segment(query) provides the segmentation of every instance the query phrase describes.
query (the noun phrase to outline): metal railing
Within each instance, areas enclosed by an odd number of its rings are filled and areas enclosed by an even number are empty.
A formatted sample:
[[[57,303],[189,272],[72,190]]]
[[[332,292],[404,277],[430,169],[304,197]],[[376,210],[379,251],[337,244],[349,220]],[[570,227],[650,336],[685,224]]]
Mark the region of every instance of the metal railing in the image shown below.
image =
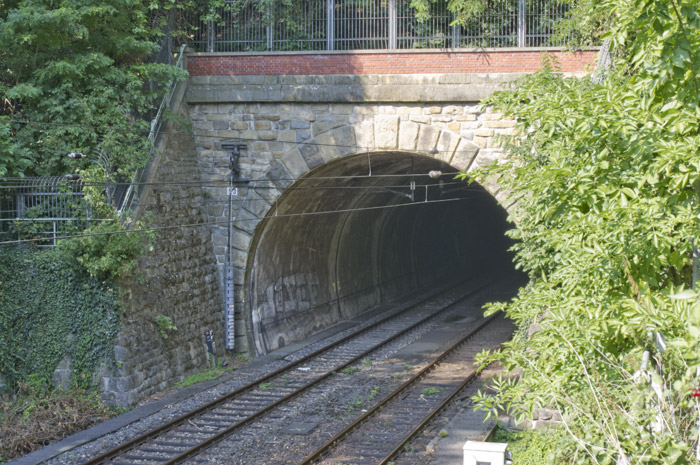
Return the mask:
[[[175,91],[176,83],[171,81],[168,85],[168,89],[154,117],[151,121],[150,130],[148,137],[150,148],[150,161],[153,161],[156,155],[156,145],[163,122],[165,112],[169,107]],[[125,193],[118,200],[116,207],[120,216],[126,212],[130,211],[138,198],[139,190],[143,185],[144,179],[148,170],[143,168],[137,170],[132,181],[128,186]],[[179,48],[178,58],[173,66],[183,69],[186,44],[184,44]]]
[[[29,240],[40,246],[55,246],[59,237],[76,233],[86,228],[91,220],[91,210],[82,192],[82,180],[63,177],[37,177],[8,179],[0,181],[0,237],[4,240]]]
[[[264,4],[254,0],[225,0],[224,5],[213,11],[192,11],[188,17],[190,45],[199,51],[219,52],[390,49],[562,46],[562,41],[552,41],[553,26],[567,13],[567,4],[562,0],[506,0],[490,1],[486,8],[461,24],[455,23],[455,16],[447,9],[447,0],[439,0],[430,4],[430,15],[425,21],[419,21],[408,0],[306,0],[290,4],[281,0]]]

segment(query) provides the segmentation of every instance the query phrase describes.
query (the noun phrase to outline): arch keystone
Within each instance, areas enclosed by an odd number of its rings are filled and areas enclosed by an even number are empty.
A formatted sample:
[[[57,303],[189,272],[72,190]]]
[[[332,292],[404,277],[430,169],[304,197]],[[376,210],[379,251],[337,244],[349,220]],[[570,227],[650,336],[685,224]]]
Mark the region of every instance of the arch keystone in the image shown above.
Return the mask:
[[[371,120],[364,120],[356,124],[353,127],[356,139],[357,147],[357,151],[363,152],[375,149],[374,126],[374,122]]]
[[[399,123],[399,116],[389,115],[380,115],[375,116],[374,135],[377,149],[384,150],[389,150],[396,149],[398,145]]]
[[[407,122],[405,121],[400,123],[399,132],[399,141],[398,145],[400,150],[415,151],[418,138],[419,131],[420,129],[418,124],[411,122]]]
[[[420,131],[418,137],[417,146],[417,150],[428,153],[431,149],[436,147],[437,143],[441,130],[435,127],[427,125],[420,125]]]

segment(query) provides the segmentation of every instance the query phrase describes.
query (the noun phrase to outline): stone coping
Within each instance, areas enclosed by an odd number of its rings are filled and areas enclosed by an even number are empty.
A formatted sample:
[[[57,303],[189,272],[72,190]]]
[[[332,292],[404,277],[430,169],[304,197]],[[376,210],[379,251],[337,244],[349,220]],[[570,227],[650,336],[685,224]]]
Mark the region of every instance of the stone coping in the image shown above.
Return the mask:
[[[258,75],[242,76],[190,76],[186,100],[190,104],[215,103],[289,102],[304,103],[420,103],[443,102],[477,102],[491,95],[494,91],[507,89],[510,83],[527,73],[456,73],[452,74],[376,75],[285,75],[263,76]],[[586,73],[565,73],[572,76],[582,75]]]

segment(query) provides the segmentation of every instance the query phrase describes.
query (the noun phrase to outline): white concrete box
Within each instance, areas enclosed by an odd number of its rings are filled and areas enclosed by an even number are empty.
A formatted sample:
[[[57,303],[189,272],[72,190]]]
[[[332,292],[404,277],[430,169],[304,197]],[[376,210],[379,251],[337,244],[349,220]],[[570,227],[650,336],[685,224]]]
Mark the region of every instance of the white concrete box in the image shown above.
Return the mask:
[[[505,465],[507,443],[495,443],[483,442],[467,441],[463,447],[464,455],[464,465]]]

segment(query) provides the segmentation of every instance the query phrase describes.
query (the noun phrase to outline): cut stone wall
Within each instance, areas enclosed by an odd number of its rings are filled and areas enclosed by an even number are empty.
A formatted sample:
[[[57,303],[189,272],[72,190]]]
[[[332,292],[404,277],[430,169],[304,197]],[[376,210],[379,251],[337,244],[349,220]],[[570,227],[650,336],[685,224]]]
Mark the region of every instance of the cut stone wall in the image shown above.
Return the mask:
[[[113,405],[130,406],[150,395],[164,390],[193,372],[209,368],[203,332],[213,329],[219,353],[223,350],[223,299],[213,251],[211,232],[206,225],[207,215],[203,210],[204,194],[201,186],[190,181],[197,179],[199,170],[191,131],[185,125],[170,123],[165,130],[166,134],[160,145],[161,153],[152,168],[154,175],[148,182],[156,183],[148,188],[139,199],[139,209],[151,215],[153,226],[161,229],[149,255],[139,260],[133,276],[121,282],[123,307],[122,327],[114,351],[116,366],[102,368],[99,378],[101,394],[104,400]],[[167,331],[167,340],[161,336],[154,318],[160,315],[169,317],[178,330]],[[187,105],[181,105],[180,116],[187,119]]]
[[[436,75],[423,76],[367,76],[297,77],[294,85],[283,76],[264,76],[225,78],[196,78],[189,84],[188,97],[200,171],[209,184],[204,190],[208,199],[207,218],[212,225],[212,240],[221,278],[226,255],[227,231],[227,181],[229,174],[229,152],[220,147],[225,141],[246,144],[241,160],[242,177],[263,181],[252,185],[263,188],[239,188],[234,198],[234,228],[231,253],[236,289],[236,350],[250,350],[249,317],[246,304],[246,274],[250,265],[248,253],[255,238],[257,225],[288,186],[311,170],[337,158],[365,152],[397,151],[430,156],[445,162],[457,169],[469,171],[499,159],[503,154],[498,136],[511,134],[516,122],[469,99],[476,93],[481,98],[502,87],[515,76],[487,79],[482,76],[453,76],[445,80]],[[373,82],[371,94],[364,97],[365,103],[351,101],[359,94],[361,83]],[[436,87],[424,104],[413,101],[424,97],[411,92],[423,86]],[[245,95],[256,101],[232,104],[228,96]],[[296,101],[299,92],[309,96],[310,102]],[[468,97],[458,101],[455,96],[461,88]],[[499,199],[498,185],[486,186]],[[454,100],[447,102],[437,100],[448,97]],[[381,96],[390,101],[373,101]]]

